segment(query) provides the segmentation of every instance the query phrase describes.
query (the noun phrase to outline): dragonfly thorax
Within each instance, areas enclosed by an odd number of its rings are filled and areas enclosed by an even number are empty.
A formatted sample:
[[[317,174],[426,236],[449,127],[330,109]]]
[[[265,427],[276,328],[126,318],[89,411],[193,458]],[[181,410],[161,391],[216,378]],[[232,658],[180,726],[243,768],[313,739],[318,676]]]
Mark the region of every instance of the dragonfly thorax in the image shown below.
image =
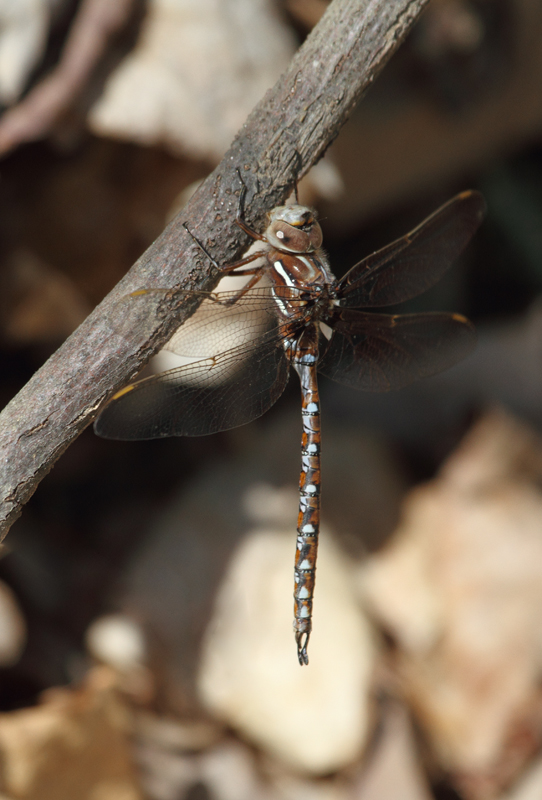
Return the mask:
[[[274,249],[267,255],[272,268],[269,276],[274,285],[282,286],[301,290],[308,289],[311,293],[322,291],[323,287],[330,282],[326,267],[322,260],[313,255],[300,254],[296,255],[283,253]]]
[[[273,248],[268,254],[269,263],[271,268],[268,274],[272,284],[273,295],[281,316],[286,319],[312,321],[320,317],[323,311],[330,307],[333,276],[329,273],[326,262],[315,254],[287,254]]]
[[[297,205],[276,207],[269,213],[269,224],[264,235],[267,242],[277,249],[291,253],[312,253],[321,247],[323,235],[314,211],[308,207]]]

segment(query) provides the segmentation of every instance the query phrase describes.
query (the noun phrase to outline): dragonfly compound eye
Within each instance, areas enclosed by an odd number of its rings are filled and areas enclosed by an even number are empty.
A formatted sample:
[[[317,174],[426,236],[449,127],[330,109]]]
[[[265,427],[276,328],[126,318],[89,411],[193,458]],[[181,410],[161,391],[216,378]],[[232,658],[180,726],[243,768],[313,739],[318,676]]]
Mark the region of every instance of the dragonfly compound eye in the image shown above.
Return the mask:
[[[265,237],[270,244],[278,249],[289,252],[296,253],[303,253],[310,252],[313,248],[311,244],[311,231],[300,229],[278,219],[270,224],[265,233]]]
[[[273,246],[284,251],[296,253],[307,253],[312,252],[320,247],[322,242],[322,231],[316,219],[316,212],[308,207],[297,205],[275,207],[269,216],[269,224],[265,234],[266,240]]]

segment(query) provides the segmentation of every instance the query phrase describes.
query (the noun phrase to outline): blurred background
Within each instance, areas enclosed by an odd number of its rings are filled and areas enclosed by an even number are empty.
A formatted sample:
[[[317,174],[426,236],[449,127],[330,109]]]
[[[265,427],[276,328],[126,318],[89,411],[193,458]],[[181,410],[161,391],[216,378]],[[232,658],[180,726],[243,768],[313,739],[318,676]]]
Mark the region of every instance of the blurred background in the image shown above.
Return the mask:
[[[471,358],[441,375],[388,395],[360,394],[323,379],[323,530],[308,667],[299,668],[291,627],[294,548],[301,425],[298,380],[292,379],[283,397],[262,419],[242,428],[208,437],[132,443],[100,441],[89,428],[65,453],[39,487],[3,545],[0,567],[0,798],[8,800],[537,800],[542,795],[542,55],[542,0],[433,0],[324,157],[300,185],[301,200],[318,208],[333,270],[338,277],[365,255],[408,231],[459,190],[478,188],[488,201],[487,219],[460,260],[438,285],[403,309],[463,312],[476,323],[480,343]],[[0,0],[0,398],[3,406],[125,273],[218,162],[246,116],[277,78],[328,5],[321,0]]]

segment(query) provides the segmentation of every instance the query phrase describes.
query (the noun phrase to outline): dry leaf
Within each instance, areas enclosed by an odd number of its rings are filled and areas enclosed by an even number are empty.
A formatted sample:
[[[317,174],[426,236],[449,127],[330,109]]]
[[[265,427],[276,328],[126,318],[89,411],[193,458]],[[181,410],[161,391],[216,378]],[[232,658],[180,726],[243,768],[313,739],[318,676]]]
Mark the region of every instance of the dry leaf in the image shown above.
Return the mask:
[[[106,84],[105,93],[90,113],[90,127],[100,135],[118,137],[146,145],[161,145],[176,153],[181,153],[197,159],[219,160],[248,114],[286,67],[295,49],[293,34],[280,19],[270,0],[151,0],[137,47],[123,62]]]
[[[0,0],[0,99],[3,104],[11,104],[18,98],[31,71],[42,54],[47,39],[51,9],[61,4],[62,0]]]
[[[419,755],[417,751],[413,730],[406,709],[397,703],[389,702],[385,705],[378,741],[371,753],[369,761],[363,774],[354,791],[352,800],[431,800],[431,794],[425,777],[422,772]]]
[[[16,663],[19,659],[26,644],[27,633],[25,620],[14,593],[4,582],[0,580],[0,666],[10,666]]]
[[[116,679],[113,672],[106,668],[97,668],[90,673],[84,686],[77,690],[62,689],[47,692],[43,705],[0,715],[0,778],[4,791],[20,800],[142,800],[132,766],[128,740],[129,722],[126,710],[115,689]]]
[[[399,663],[405,690],[444,768],[452,772],[469,797],[491,797],[516,774],[539,740],[542,732],[538,683],[542,674],[542,457],[542,443],[536,434],[503,413],[496,412],[481,420],[444,467],[437,480],[412,492],[405,503],[402,521],[390,546],[370,560],[363,575],[364,592],[378,618],[392,634],[400,648]]]
[[[513,788],[500,797],[499,800],[539,800],[542,796],[542,760],[539,758],[536,762],[529,767],[521,777]]]
[[[72,279],[44,262],[30,251],[20,250],[14,252],[7,266],[8,296],[9,300],[4,307],[3,335],[11,342],[20,345],[63,340],[84,320],[91,309]]]

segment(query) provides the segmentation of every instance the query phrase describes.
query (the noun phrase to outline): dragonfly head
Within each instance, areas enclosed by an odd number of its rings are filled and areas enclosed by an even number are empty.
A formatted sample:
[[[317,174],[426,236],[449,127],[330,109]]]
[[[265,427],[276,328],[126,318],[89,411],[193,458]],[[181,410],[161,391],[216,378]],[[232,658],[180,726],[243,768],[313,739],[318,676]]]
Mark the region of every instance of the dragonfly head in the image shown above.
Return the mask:
[[[321,246],[323,237],[321,228],[317,220],[314,210],[304,206],[295,205],[277,207],[270,212],[268,226],[265,232],[265,238],[272,246],[280,250],[292,253],[308,253],[313,252]]]

